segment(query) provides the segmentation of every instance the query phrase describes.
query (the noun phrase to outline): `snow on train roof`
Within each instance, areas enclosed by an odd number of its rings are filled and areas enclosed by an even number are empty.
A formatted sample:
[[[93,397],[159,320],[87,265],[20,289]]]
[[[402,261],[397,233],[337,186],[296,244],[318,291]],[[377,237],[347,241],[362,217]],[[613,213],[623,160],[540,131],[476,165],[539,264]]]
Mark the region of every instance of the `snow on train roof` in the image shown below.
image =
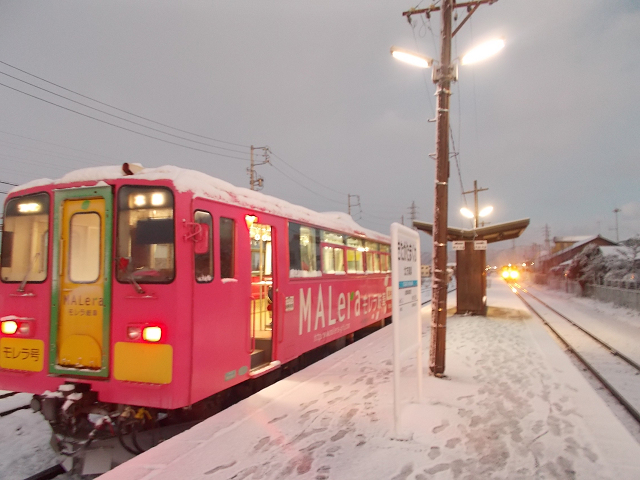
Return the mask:
[[[256,212],[263,212],[318,226],[329,229],[364,236],[371,239],[389,243],[391,239],[386,235],[362,227],[353,220],[351,216],[343,212],[316,212],[304,207],[292,204],[284,200],[244,188],[235,186],[227,182],[196,171],[169,165],[155,168],[144,168],[130,178],[149,180],[170,180],[179,192],[191,191],[194,195],[250,209]],[[71,172],[56,180],[46,179],[35,180],[12,189],[11,192],[44,185],[80,182],[99,182],[105,180],[118,179],[125,176],[121,166],[105,166],[81,169]]]

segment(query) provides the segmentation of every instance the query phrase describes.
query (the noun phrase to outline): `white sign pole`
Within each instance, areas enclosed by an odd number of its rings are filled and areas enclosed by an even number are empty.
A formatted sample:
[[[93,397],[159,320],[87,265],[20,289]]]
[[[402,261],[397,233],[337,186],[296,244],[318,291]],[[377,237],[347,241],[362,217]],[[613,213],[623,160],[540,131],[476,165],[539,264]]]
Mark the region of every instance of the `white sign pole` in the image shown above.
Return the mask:
[[[415,353],[416,357],[416,396],[419,403],[422,399],[422,339],[421,312],[420,257],[420,240],[417,232],[398,223],[392,223],[391,228],[392,291],[392,304],[394,347],[394,424],[397,435],[402,405],[400,383],[402,362]]]

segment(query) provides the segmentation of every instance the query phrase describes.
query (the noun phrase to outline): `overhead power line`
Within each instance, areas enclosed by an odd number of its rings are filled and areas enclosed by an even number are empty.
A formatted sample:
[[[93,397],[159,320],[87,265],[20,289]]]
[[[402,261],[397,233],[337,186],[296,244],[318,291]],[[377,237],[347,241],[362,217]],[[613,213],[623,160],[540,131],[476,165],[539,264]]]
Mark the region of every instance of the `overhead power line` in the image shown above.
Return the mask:
[[[13,79],[63,99],[109,116],[159,133],[190,142],[222,150],[239,153],[246,153],[236,149],[232,149],[225,147],[221,147],[207,143],[195,140],[192,140],[183,136],[174,134],[152,127],[143,124],[105,111],[72,99],[36,85],[4,72],[0,71],[0,74],[7,76]]]
[[[26,136],[8,132],[6,131],[0,130],[0,133],[13,136],[18,137],[37,142],[52,145],[63,148],[79,152],[101,157],[112,160],[115,160],[110,157],[105,155],[87,151],[51,142],[41,140]],[[81,157],[74,157],[76,158],[80,158],[85,159]],[[59,152],[52,152],[55,153],[61,153]],[[21,145],[20,143],[15,145]],[[42,149],[46,152],[47,150]]]
[[[342,192],[338,191],[319,182],[313,178],[305,174],[284,160],[272,151],[271,150],[271,154],[290,168],[307,179],[321,186],[326,189],[338,194],[345,196],[349,194]]]
[[[0,64],[2,64],[52,85],[69,92],[97,103],[127,114],[161,126],[194,136],[222,143],[240,147],[249,148],[249,145],[245,145],[221,140],[198,134],[162,123],[111,105],[62,86],[14,66],[6,62],[0,60]]]
[[[297,185],[310,192],[324,199],[334,203],[344,205],[344,203],[323,195],[307,187],[294,179],[279,168],[271,162],[268,164],[276,170],[287,178],[292,181]]]
[[[249,161],[249,159],[219,153],[195,147],[190,146],[164,139],[151,135],[147,134],[125,127],[107,121],[63,106],[37,96],[28,93],[0,82],[0,85],[33,98],[58,107],[71,112],[97,121],[138,135],[157,140],[162,142],[205,153],[222,157],[237,159],[245,161]]]
[[[66,154],[60,152],[44,149],[37,146],[23,144],[0,140],[0,145],[4,146],[7,148],[23,152],[34,153],[40,155],[44,155],[74,161],[80,161],[85,162],[90,161],[93,163],[99,163],[99,160],[89,160],[86,158],[78,155],[70,154]]]

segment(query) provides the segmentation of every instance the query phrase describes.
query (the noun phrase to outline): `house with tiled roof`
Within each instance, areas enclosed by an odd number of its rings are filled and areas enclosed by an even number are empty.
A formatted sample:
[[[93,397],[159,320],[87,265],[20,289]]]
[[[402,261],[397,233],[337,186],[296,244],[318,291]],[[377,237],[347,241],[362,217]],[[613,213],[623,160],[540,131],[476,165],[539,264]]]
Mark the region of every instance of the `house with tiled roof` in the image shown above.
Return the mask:
[[[586,247],[593,244],[600,246],[615,246],[619,244],[596,234],[592,236],[555,237],[554,238],[554,246],[551,253],[540,257],[537,261],[540,267],[539,271],[543,273],[548,273],[552,268],[565,263],[569,261]]]

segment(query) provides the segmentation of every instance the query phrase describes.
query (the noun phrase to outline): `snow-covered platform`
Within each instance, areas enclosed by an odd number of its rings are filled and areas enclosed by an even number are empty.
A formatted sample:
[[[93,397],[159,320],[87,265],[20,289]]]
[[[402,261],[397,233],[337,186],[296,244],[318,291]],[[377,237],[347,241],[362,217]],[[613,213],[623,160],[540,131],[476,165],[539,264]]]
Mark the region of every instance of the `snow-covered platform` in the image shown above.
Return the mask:
[[[447,336],[446,378],[438,379],[424,373],[424,401],[405,410],[404,425],[409,434],[396,438],[393,425],[392,328],[387,327],[207,420],[100,477],[104,480],[179,479],[370,479],[415,480],[460,478],[491,479],[565,478],[630,479],[640,478],[640,447],[577,370],[559,346],[502,281],[494,280],[488,291],[488,317],[453,316],[448,319]],[[425,355],[428,359],[430,309],[423,309]]]

